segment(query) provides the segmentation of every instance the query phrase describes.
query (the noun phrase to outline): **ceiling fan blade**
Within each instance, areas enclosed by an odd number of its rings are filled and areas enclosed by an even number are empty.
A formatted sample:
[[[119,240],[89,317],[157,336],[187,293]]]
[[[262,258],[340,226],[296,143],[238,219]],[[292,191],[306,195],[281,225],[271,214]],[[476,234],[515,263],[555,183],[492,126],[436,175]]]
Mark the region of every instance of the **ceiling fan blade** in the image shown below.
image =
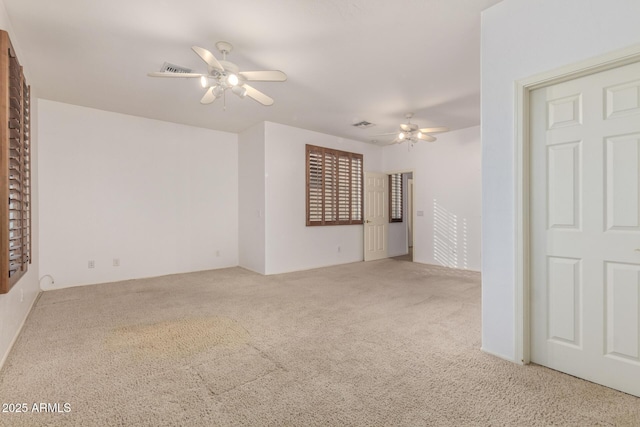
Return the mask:
[[[211,52],[206,49],[196,46],[192,46],[192,50],[206,63],[211,67],[219,70],[224,71],[224,68]]]
[[[396,135],[399,133],[397,132],[389,132],[391,133],[387,133],[377,134],[371,135],[371,137],[384,136]]]
[[[425,128],[419,129],[423,134],[426,133],[430,133],[445,132],[449,131],[449,128],[445,127],[434,127],[430,128]]]
[[[436,141],[437,138],[434,137],[430,135],[424,134],[420,134],[418,137],[418,139],[423,140],[428,142],[432,142]]]
[[[200,102],[202,104],[210,104],[215,101],[217,97],[214,93],[214,87],[210,87],[202,98]]]
[[[403,131],[407,132],[411,132],[412,131],[417,130],[417,125],[410,123],[406,123],[408,124],[401,124],[400,127]]]
[[[195,73],[186,73],[164,72],[152,72],[147,74],[149,75],[147,76],[154,77],[162,77],[183,78],[198,78],[202,76],[203,76],[203,74]]]
[[[248,81],[264,81],[281,82],[287,80],[287,76],[284,72],[277,70],[263,71],[244,71],[239,73],[241,77]]]
[[[268,106],[274,105],[274,100],[265,94],[250,86],[246,84],[242,85],[246,90],[246,95],[263,105]]]

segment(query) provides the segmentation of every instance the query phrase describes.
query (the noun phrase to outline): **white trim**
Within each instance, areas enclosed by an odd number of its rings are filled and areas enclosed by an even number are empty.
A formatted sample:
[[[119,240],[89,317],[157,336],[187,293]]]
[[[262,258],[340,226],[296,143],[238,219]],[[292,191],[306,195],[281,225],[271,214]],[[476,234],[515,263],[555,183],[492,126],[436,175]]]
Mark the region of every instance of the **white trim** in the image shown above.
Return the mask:
[[[530,362],[530,291],[529,250],[530,246],[529,225],[529,172],[530,157],[529,138],[529,95],[532,90],[574,79],[640,61],[640,44],[609,53],[574,64],[568,65],[527,78],[515,82],[515,146],[514,153],[516,182],[515,187],[515,204],[516,219],[515,226],[515,334],[515,362],[526,364]]]
[[[481,347],[481,349],[480,349],[482,352],[497,358],[518,364],[524,364],[519,361],[520,360],[515,360],[507,356],[493,352],[484,348],[485,347]]]
[[[515,86],[516,102],[515,128],[516,136],[515,156],[516,194],[515,251],[516,257],[515,268],[516,280],[515,297],[516,301],[514,317],[515,321],[515,357],[517,362],[525,364],[530,363],[529,352],[529,332],[530,328],[529,319],[529,294],[530,290],[529,283],[528,259],[529,255],[529,223],[527,214],[529,210],[529,140],[528,136],[529,118],[529,89],[517,81]]]
[[[3,367],[12,349],[20,335],[26,323],[26,322],[35,306],[37,301],[39,300],[43,292],[41,289],[33,300],[26,315],[22,321],[19,327],[9,345],[5,353],[0,360],[0,370]]]

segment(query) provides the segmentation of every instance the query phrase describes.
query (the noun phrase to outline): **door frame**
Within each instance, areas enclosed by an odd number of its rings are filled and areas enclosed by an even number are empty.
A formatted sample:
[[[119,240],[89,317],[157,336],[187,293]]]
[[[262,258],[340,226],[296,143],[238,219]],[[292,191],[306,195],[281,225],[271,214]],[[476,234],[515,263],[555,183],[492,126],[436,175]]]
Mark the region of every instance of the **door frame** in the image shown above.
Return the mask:
[[[530,117],[529,104],[531,91],[640,61],[640,44],[605,54],[516,81],[514,89],[515,97],[514,113],[515,145],[514,156],[516,185],[515,190],[515,305],[515,326],[514,330],[515,356],[517,363],[526,364],[530,363],[531,338],[530,333],[531,323],[530,302],[530,228],[529,219],[530,197]]]

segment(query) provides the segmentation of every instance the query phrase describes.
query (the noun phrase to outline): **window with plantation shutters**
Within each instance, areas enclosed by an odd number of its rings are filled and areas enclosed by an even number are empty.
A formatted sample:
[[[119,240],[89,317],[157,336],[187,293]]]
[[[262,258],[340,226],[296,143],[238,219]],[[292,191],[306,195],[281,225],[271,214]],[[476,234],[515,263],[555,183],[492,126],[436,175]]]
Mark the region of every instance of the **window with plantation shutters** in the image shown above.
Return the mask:
[[[401,173],[389,174],[389,222],[403,222],[403,177]]]
[[[0,210],[0,293],[7,293],[11,288],[26,272],[31,260],[31,217],[30,122],[30,89],[25,80],[22,68],[19,63],[6,32],[0,30],[0,99],[7,100],[0,104],[0,148],[1,152],[0,159],[0,200],[5,200],[5,208]]]
[[[307,191],[306,198],[306,226],[363,224],[363,155],[310,145],[306,145],[306,165],[307,169],[306,184]]]

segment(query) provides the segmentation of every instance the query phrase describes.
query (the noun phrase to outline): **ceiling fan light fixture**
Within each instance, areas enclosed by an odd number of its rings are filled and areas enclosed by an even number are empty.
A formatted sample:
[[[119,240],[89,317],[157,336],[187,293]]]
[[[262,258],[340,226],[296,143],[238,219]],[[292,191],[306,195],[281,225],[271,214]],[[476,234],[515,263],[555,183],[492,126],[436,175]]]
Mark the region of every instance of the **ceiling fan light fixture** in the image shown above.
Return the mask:
[[[231,86],[235,87],[239,82],[239,79],[237,75],[233,73],[230,73],[227,77],[227,83]]]
[[[201,76],[200,79],[200,83],[203,88],[207,88],[209,85],[208,78],[205,76]]]
[[[400,132],[398,136],[399,141],[400,140],[404,140],[405,136],[406,136],[404,132]]]
[[[241,98],[243,98],[246,96],[247,92],[246,88],[245,88],[241,86],[233,86],[231,90],[232,90],[232,92]]]
[[[217,97],[221,96],[224,92],[224,88],[222,86],[218,85],[217,84],[214,88],[213,86],[213,94]]]

